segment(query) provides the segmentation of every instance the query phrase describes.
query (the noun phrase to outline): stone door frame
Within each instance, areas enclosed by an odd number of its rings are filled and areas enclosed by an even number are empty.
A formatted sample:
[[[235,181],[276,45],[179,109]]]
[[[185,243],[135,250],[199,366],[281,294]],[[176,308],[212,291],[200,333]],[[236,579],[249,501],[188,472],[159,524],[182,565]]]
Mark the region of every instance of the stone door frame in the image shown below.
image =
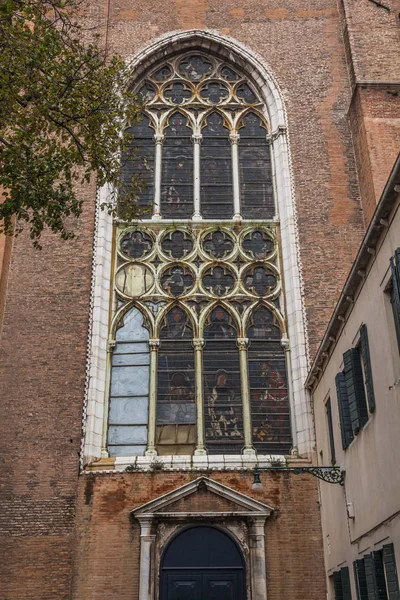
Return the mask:
[[[247,600],[266,600],[265,524],[266,520],[273,510],[271,507],[232,489],[207,477],[201,477],[149,502],[132,511],[132,517],[138,521],[140,526],[140,543],[139,600],[159,600],[159,578],[161,558],[164,550],[173,537],[182,530],[193,524],[207,524],[218,528],[226,532],[236,541],[244,556],[246,567],[246,580]],[[168,507],[180,500],[198,492],[204,489],[227,500],[235,506],[231,511],[195,512],[197,511],[180,512],[168,511]]]

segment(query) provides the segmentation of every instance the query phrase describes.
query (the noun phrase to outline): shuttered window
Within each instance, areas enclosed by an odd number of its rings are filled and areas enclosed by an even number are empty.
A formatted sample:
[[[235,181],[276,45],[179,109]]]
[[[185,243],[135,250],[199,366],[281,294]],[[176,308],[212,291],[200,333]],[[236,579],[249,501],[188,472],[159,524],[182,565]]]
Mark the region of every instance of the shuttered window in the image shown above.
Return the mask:
[[[395,558],[394,548],[393,544],[388,544],[383,546],[383,560],[386,578],[387,589],[388,595],[389,600],[400,600],[400,591]]]
[[[355,561],[354,568],[358,600],[400,600],[399,585],[393,544],[386,544],[382,550],[376,551],[364,556],[362,560]]]
[[[364,383],[360,352],[357,348],[353,348],[344,353],[343,357],[344,361],[344,373],[346,384],[349,406],[351,422],[354,436],[360,429],[368,420],[368,414],[365,395]]]
[[[363,368],[363,372],[366,392],[368,404],[369,411],[372,413],[375,409],[375,401],[373,381],[372,371],[368,338],[367,326],[363,324],[360,330],[360,351],[362,360]]]
[[[391,268],[392,276],[392,280],[391,301],[395,325],[397,341],[400,352],[400,247],[395,252],[395,257],[390,259]]]
[[[368,600],[368,592],[367,587],[365,567],[364,561],[365,560],[361,559],[354,562],[354,571],[356,587],[357,595],[357,600]]]
[[[352,600],[349,570],[348,567],[344,567],[339,570],[333,574],[333,578],[335,595],[335,600]]]
[[[335,380],[336,384],[340,423],[343,450],[346,449],[350,444],[354,438],[350,414],[349,402],[348,398],[346,382],[344,373],[340,371],[336,376]]]

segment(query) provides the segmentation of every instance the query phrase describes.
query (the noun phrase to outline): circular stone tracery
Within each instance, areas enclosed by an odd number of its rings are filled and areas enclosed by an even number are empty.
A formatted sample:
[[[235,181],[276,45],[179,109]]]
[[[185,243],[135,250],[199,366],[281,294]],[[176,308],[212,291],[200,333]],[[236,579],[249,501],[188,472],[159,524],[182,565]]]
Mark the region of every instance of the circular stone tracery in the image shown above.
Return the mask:
[[[202,278],[202,283],[205,290],[214,295],[220,297],[224,296],[230,293],[234,287],[236,280],[235,276],[231,269],[222,264],[220,265],[216,265],[211,267],[206,270]]]
[[[277,284],[277,278],[275,274],[272,270],[263,265],[253,265],[244,271],[242,278],[244,286],[248,292],[260,296],[267,296],[273,291]]]
[[[153,241],[150,235],[139,230],[135,230],[128,232],[121,237],[120,244],[120,249],[123,254],[130,259],[137,259],[145,257],[151,252],[153,245]]]
[[[118,291],[123,295],[130,298],[138,297],[148,293],[154,285],[154,277],[152,271],[147,266],[137,263],[135,264],[128,264],[119,269],[115,278],[115,284]]]
[[[194,246],[194,242],[192,236],[187,231],[181,230],[173,230],[175,231],[170,231],[161,239],[161,248],[163,253],[170,258],[181,259],[191,253]]]
[[[215,230],[208,233],[203,237],[202,242],[202,247],[204,252],[212,258],[215,258],[219,259],[227,257],[234,249],[234,241],[231,235],[230,235],[225,231],[219,230]]]
[[[270,235],[266,231],[259,229],[255,229],[244,236],[242,244],[242,247],[246,254],[248,256],[252,259],[264,259],[270,256],[274,249],[274,242]]]
[[[185,265],[175,264],[166,269],[161,276],[161,288],[169,295],[176,297],[187,294],[193,286],[194,282],[194,277],[190,269]]]

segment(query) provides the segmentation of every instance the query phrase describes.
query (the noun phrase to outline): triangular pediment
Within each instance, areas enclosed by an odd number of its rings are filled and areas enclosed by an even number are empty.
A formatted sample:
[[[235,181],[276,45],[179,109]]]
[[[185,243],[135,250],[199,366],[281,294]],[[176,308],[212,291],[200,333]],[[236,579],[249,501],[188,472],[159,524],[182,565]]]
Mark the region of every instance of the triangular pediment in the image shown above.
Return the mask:
[[[272,512],[273,508],[252,498],[234,490],[220,483],[206,477],[201,477],[151,501],[132,511],[133,516],[137,518],[160,516],[176,516],[185,514],[195,516],[208,515],[212,514],[216,516],[267,516]]]

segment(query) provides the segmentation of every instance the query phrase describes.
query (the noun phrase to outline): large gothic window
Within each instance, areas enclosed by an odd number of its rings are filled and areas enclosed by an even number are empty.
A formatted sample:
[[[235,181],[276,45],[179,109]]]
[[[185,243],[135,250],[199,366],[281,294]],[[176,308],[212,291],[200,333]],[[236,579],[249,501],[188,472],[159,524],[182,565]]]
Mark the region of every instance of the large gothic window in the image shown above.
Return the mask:
[[[269,118],[257,89],[237,66],[223,61],[195,50],[158,64],[144,75],[136,87],[144,102],[143,120],[132,129],[134,137],[123,158],[125,185],[134,173],[142,182],[140,204],[148,209],[139,223],[117,223],[114,293],[115,292],[108,431],[108,451],[110,455],[239,454],[285,454],[291,449],[288,373],[282,339],[286,334],[283,296],[279,262],[279,234],[275,212],[273,162],[271,154]]]

